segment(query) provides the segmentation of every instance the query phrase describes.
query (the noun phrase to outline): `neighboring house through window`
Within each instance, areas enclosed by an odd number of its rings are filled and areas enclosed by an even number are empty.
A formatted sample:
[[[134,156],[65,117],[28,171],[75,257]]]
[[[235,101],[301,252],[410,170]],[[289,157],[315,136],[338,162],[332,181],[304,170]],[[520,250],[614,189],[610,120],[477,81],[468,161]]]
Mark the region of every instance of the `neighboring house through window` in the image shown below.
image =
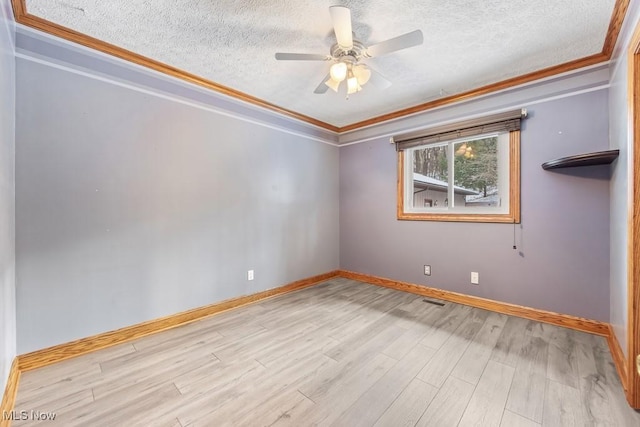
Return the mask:
[[[526,116],[526,111],[518,110],[394,137],[398,150],[398,219],[407,220],[460,221],[473,222],[503,222],[516,223],[520,221],[520,119]]]

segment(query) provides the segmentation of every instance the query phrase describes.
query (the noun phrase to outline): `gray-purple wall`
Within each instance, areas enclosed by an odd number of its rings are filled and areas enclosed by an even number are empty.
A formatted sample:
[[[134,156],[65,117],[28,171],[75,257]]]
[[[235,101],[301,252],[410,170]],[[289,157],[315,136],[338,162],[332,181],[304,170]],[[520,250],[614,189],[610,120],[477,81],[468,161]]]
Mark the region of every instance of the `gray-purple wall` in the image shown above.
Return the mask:
[[[456,105],[338,136],[155,74],[23,27],[18,28],[18,206],[18,328],[21,353],[246,293],[251,293],[338,267],[539,308],[608,321],[609,299],[609,167],[600,167],[556,173],[542,171],[540,163],[555,157],[608,148],[607,69],[606,64]],[[418,126],[423,127],[518,106],[529,106],[530,116],[523,129],[523,225],[517,229],[518,251],[511,250],[513,227],[501,224],[405,222],[396,221],[396,154],[387,136]],[[469,285],[469,271],[480,271],[480,286]],[[428,280],[422,273],[423,264],[432,264],[433,274]],[[246,282],[246,269],[256,269],[256,282]],[[355,145],[332,147],[338,141]],[[246,161],[260,165],[252,170]]]
[[[23,50],[25,41],[18,36],[16,127],[16,244],[18,352],[23,353],[164,316],[238,296],[251,294],[339,268],[338,227],[338,149],[314,130],[308,132],[294,122],[290,127],[282,116],[271,120],[264,111],[236,104],[237,111],[230,110],[230,103],[177,81],[170,81],[120,61],[118,70],[128,81],[69,63],[60,63],[59,46],[51,45],[37,56]],[[115,60],[81,49],[71,52],[100,63]],[[247,281],[247,270],[254,269],[255,280]],[[140,73],[147,73],[145,82],[136,81]]]
[[[15,143],[15,87],[14,26],[10,0],[0,0],[0,390],[4,390],[6,380],[12,361],[16,354],[16,330],[15,281],[15,228],[14,165]]]
[[[559,172],[543,171],[541,163],[559,157],[586,152],[608,149],[608,118],[607,89],[561,98],[528,106],[529,118],[524,121],[521,138],[521,196],[522,222],[516,229],[517,250],[512,250],[514,227],[508,224],[491,224],[415,221],[397,221],[396,216],[396,195],[397,159],[395,149],[386,137],[342,147],[340,153],[340,266],[344,269],[511,303],[604,321],[609,321],[609,166],[569,169]],[[470,285],[470,271],[479,272],[479,286]],[[432,275],[428,277],[423,274],[424,264],[432,265]]]

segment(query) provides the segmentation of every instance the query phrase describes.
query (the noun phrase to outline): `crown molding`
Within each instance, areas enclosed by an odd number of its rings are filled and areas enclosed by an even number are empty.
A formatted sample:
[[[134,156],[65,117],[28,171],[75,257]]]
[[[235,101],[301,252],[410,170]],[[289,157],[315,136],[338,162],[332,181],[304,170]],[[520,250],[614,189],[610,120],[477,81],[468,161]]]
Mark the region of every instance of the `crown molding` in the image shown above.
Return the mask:
[[[344,126],[339,127],[276,105],[242,92],[135,53],[28,13],[25,0],[12,0],[13,8],[16,22],[53,35],[163,73],[240,100],[319,127],[340,134],[433,109],[445,105],[461,102],[530,82],[603,62],[609,61],[612,54],[629,5],[630,0],[616,0],[602,51],[596,54],[490,84],[458,94],[449,96],[413,106]]]

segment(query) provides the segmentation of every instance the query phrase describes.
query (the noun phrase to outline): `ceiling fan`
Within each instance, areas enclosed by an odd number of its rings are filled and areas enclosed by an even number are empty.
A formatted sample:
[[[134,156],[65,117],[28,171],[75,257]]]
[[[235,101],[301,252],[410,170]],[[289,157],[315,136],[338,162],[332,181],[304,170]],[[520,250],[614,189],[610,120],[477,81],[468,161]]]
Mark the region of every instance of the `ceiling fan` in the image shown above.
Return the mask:
[[[346,80],[347,86],[347,96],[361,90],[363,85],[370,81],[379,88],[384,89],[390,86],[391,82],[379,73],[364,64],[361,60],[380,56],[410,47],[421,45],[423,41],[423,34],[419,29],[367,47],[361,42],[355,39],[352,30],[350,9],[343,6],[330,6],[330,13],[337,41],[330,49],[330,55],[298,53],[275,53],[275,59],[280,60],[334,61],[330,68],[329,73],[315,89],[314,93],[323,94],[330,88],[337,92],[342,81]]]

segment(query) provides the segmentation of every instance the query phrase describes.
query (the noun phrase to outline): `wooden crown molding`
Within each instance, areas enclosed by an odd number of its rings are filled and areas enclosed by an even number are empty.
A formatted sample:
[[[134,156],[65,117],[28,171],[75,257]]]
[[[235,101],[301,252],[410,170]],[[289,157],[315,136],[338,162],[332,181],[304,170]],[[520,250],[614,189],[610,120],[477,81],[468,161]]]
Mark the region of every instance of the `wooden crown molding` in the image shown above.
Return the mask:
[[[31,14],[26,11],[25,0],[12,0],[14,13],[16,22],[99,51],[180,79],[251,104],[259,106],[278,113],[337,133],[339,128],[333,125],[276,105],[245,93],[217,83],[125,49],[68,28]]]
[[[339,132],[346,132],[378,124],[383,122],[426,111],[434,108],[464,101],[480,96],[507,89],[537,80],[575,70],[610,60],[629,5],[630,0],[616,0],[605,39],[602,52],[554,66],[511,78],[447,97],[438,99],[355,123],[339,128]]]
[[[602,53],[607,56],[607,60],[611,58],[628,8],[630,0],[616,0],[603,47]]]
[[[339,128],[339,132],[346,132],[379,124],[383,122],[426,111],[434,108],[469,100],[480,96],[507,89],[540,79],[567,72],[610,60],[607,56],[601,53],[574,60],[569,62],[505,80],[461,93],[438,99],[359,122]]]
[[[377,124],[445,105],[459,102],[547,77],[606,61],[610,59],[630,0],[617,0],[613,11],[603,49],[601,53],[574,60],[569,62],[505,80],[461,93],[414,106],[341,127],[338,127],[275,105],[237,90],[224,86],[165,64],[59,25],[28,13],[26,9],[26,0],[12,0],[13,8],[16,21],[22,24],[85,46],[184,80],[241,100],[338,133],[346,132]]]
[[[339,127],[273,104],[258,98],[203,78],[81,33],[28,13],[25,0],[11,0],[16,22],[50,34],[114,56],[223,94],[304,122],[338,133],[348,132],[446,105],[460,102],[541,79],[592,65],[609,60],[621,28],[630,0],[616,0],[602,52],[572,61],[494,83],[461,93],[410,107],[345,126]]]
[[[14,15],[16,22],[20,22],[20,20],[23,16],[27,14],[26,9],[26,0],[11,0],[12,4],[12,7]]]

